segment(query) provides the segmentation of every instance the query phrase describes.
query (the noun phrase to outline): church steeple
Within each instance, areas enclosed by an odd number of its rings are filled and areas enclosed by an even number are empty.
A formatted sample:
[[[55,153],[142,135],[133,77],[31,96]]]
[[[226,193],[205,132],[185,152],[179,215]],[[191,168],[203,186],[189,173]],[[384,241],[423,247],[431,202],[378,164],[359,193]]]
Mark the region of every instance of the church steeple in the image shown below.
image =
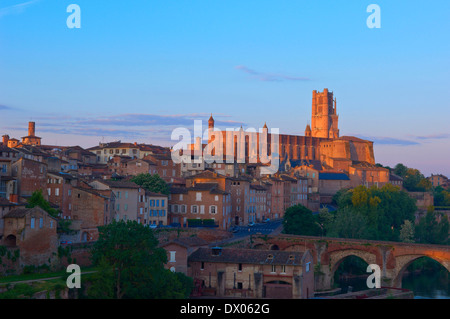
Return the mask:
[[[211,112],[211,115],[208,121],[208,128],[214,128],[214,120]]]

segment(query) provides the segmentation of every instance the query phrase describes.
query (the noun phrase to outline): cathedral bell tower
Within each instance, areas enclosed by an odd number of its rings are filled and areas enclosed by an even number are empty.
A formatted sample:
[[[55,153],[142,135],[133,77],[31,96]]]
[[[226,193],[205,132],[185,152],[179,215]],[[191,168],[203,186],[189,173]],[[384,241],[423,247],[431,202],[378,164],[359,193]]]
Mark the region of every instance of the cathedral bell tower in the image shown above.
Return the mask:
[[[336,100],[333,97],[333,92],[329,92],[326,87],[323,92],[318,92],[315,90],[313,91],[312,104],[311,132],[311,137],[330,138],[334,139],[339,138],[338,119],[336,104]]]

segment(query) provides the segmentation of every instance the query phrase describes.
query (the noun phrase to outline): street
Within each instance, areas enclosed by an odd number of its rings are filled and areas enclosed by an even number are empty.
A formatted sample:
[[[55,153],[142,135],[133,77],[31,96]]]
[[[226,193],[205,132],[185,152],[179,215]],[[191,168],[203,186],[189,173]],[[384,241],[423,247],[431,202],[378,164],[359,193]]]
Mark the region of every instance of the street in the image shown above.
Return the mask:
[[[281,227],[282,221],[282,219],[278,219],[280,220],[276,220],[270,221],[266,223],[258,223],[253,226],[237,226],[233,227],[238,231],[232,233],[234,238],[248,236],[248,235],[260,233],[261,234],[267,234],[267,235],[272,233],[279,227]]]

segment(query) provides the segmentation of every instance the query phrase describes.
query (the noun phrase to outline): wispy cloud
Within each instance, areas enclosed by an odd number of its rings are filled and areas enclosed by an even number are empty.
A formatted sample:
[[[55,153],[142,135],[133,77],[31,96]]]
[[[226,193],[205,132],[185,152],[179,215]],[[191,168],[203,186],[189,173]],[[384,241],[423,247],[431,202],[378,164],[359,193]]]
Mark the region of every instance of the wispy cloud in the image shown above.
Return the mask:
[[[243,72],[260,81],[274,82],[291,81],[309,81],[310,79],[311,78],[304,77],[292,76],[283,74],[267,73],[261,72],[254,70],[242,65],[239,65],[234,68]]]
[[[169,115],[143,114],[128,113],[126,114],[122,114],[106,116],[73,117],[67,115],[55,116],[38,117],[37,120],[45,120],[48,122],[40,124],[46,126],[69,126],[114,126],[139,127],[160,126],[191,126],[194,124],[194,120],[201,120],[205,121],[209,118],[210,114],[204,113],[181,114]],[[215,125],[243,125],[243,122],[223,119],[221,117],[230,117],[226,115],[215,115]]]
[[[0,18],[7,15],[12,14],[19,14],[23,12],[24,12],[25,9],[34,4],[40,1],[41,0],[32,0],[30,1],[24,2],[9,6],[8,7],[0,8]]]
[[[450,138],[450,133],[438,133],[436,134],[427,135],[421,136],[413,136],[413,138],[420,140],[427,140],[442,139],[446,139]]]
[[[0,110],[9,110],[12,108],[10,107],[5,105],[1,105],[0,103]]]
[[[360,137],[374,142],[374,144],[389,145],[405,146],[420,145],[421,143],[414,141],[406,139],[395,138],[391,137],[370,136],[358,136]]]
[[[115,139],[157,141],[164,141],[170,144],[172,131],[178,127],[184,127],[192,132],[194,127],[194,120],[202,120],[203,124],[203,130],[207,129],[206,121],[210,118],[211,113],[198,113],[167,115],[127,113],[107,116],[91,115],[80,117],[75,117],[65,114],[55,114],[33,118],[37,123],[37,132],[66,135],[81,136],[107,137]],[[221,129],[225,129],[231,127],[235,128],[246,124],[229,118],[232,116],[225,114],[214,114],[215,125]],[[23,130],[23,127],[10,127],[7,129],[18,130]]]

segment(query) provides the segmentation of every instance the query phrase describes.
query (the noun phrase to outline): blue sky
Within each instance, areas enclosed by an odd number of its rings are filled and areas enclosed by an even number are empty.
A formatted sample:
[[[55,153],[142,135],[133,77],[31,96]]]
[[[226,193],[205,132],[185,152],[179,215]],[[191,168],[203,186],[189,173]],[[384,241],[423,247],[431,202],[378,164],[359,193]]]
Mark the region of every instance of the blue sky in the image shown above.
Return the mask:
[[[37,135],[42,137],[45,144],[93,146],[101,141],[124,140],[168,145],[172,129],[181,126],[192,129],[194,119],[207,120],[212,112],[220,128],[243,126],[259,128],[267,121],[268,126],[279,128],[281,133],[303,134],[306,124],[310,122],[312,90],[331,89],[337,98],[341,135],[353,135],[375,141],[375,160],[388,166],[399,162],[418,168],[425,174],[438,173],[450,174],[449,82],[450,66],[450,0],[436,0],[429,3],[422,1],[345,0],[293,1],[143,0],[130,1],[76,0],[0,0],[0,134],[18,138],[26,135],[27,121],[36,121]],[[73,2],[81,7],[81,29],[68,29],[66,7]],[[366,7],[373,2],[381,7],[381,29],[368,29]]]

